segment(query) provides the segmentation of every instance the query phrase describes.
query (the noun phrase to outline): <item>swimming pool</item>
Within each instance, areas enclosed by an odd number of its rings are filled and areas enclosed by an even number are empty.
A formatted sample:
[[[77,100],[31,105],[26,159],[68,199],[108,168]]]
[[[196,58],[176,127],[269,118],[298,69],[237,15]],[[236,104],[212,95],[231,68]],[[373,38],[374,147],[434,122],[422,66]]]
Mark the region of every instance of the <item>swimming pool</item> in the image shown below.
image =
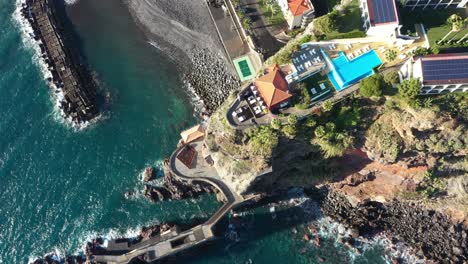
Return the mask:
[[[325,51],[323,51],[328,65],[330,69],[328,76],[337,91],[340,91],[356,83],[365,78],[374,74],[374,68],[382,64],[382,61],[374,50],[371,50],[354,59],[349,60],[344,53],[345,52],[340,52],[338,58],[331,60],[328,56]]]

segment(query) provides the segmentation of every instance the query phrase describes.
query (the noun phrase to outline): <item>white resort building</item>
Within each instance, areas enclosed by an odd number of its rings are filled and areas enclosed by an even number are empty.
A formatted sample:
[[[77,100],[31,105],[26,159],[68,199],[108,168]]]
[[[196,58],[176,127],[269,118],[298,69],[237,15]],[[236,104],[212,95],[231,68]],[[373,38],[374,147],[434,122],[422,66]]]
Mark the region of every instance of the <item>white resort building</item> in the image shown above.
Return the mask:
[[[468,0],[402,0],[402,4],[406,7],[414,9],[417,8],[424,8],[422,9],[431,8],[435,9],[440,8],[464,8],[468,5]]]
[[[454,92],[468,92],[468,53],[460,53],[458,54],[447,54],[431,55],[420,57],[413,57],[405,63],[399,71],[400,81],[411,78],[417,78],[422,82],[421,94],[436,94]]]
[[[375,37],[396,37],[399,26],[399,21],[397,7],[395,0],[360,0],[360,6],[362,15],[364,22],[363,28],[364,27],[368,36]]]
[[[279,5],[286,20],[289,26],[289,29],[292,29],[300,27],[304,27],[314,19],[315,13],[314,7],[312,4],[311,0],[277,0]]]

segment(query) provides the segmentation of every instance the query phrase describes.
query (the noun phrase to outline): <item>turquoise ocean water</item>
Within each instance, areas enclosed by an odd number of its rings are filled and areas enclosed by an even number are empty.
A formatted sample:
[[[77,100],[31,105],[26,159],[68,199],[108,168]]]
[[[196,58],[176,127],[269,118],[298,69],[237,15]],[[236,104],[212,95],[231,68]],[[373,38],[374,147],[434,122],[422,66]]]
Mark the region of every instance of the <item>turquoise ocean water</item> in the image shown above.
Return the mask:
[[[126,7],[118,0],[82,0],[67,9],[75,31],[79,37],[77,44],[93,70],[97,73],[104,89],[111,97],[106,111],[97,123],[81,131],[75,131],[62,123],[55,112],[51,97],[30,41],[23,40],[18,22],[12,17],[18,3],[13,0],[0,0],[0,111],[0,264],[27,263],[30,258],[54,251],[64,254],[79,252],[86,240],[99,235],[109,236],[134,235],[139,227],[166,221],[188,221],[192,218],[206,218],[219,207],[214,197],[206,196],[196,200],[174,201],[152,204],[140,195],[128,200],[122,196],[126,190],[143,188],[138,174],[148,165],[158,166],[164,158],[170,154],[178,140],[179,131],[195,123],[193,109],[177,68],[170,60],[170,56],[161,53],[147,42],[144,36],[131,19]],[[177,263],[318,263],[317,254],[323,256],[327,263],[348,263],[351,259],[346,251],[331,240],[324,240],[320,249],[302,240],[304,220],[308,217],[300,210],[278,212],[275,218],[266,207],[247,212],[244,218],[246,224],[238,233],[241,243],[234,238],[222,238],[211,245],[196,249],[188,256],[173,261]],[[384,263],[381,246],[376,246],[354,259],[354,263]],[[291,232],[296,228],[298,233]]]

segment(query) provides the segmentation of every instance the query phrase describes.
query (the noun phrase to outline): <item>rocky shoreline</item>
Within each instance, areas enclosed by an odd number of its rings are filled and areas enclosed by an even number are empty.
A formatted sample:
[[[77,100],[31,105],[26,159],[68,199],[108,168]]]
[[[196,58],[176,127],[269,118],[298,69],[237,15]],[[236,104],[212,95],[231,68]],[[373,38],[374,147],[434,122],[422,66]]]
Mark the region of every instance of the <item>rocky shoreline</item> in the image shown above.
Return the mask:
[[[179,200],[198,197],[200,195],[207,193],[214,193],[216,190],[210,185],[202,182],[198,183],[193,183],[189,185],[185,183],[178,180],[169,171],[165,171],[162,185],[153,185],[148,183],[154,178],[146,174],[147,170],[145,170],[145,175],[144,180],[146,184],[145,185],[143,191],[144,195],[154,202],[162,201],[167,200]]]
[[[63,21],[62,22],[58,10],[60,3],[55,0],[41,0],[39,1],[25,0],[21,2],[22,4],[21,13],[24,18],[29,24],[32,30],[28,35],[38,44],[41,53],[40,55],[51,77],[48,78],[49,84],[54,90],[54,96],[63,118],[70,121],[73,125],[80,126],[84,125],[98,116],[97,98],[97,85],[88,69],[79,63],[79,56],[70,43],[70,34],[66,32]]]
[[[365,202],[353,207],[346,197],[336,192],[327,189],[322,191],[321,207],[324,214],[339,222],[359,231],[359,235],[367,235],[371,236],[383,232],[391,234],[392,242],[402,241],[416,250],[416,256],[438,263],[447,263],[462,264],[468,262],[468,228],[461,224],[453,224],[447,216],[434,210],[426,209],[414,203],[406,203],[395,200],[385,204],[372,201]]]

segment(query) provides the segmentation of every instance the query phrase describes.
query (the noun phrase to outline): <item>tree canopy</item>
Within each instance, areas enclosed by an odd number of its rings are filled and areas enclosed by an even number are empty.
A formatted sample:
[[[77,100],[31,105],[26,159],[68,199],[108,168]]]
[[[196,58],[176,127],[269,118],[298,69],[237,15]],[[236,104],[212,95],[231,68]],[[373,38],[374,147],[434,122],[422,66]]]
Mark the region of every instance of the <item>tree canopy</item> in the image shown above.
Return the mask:
[[[336,12],[331,12],[330,14],[319,17],[314,20],[314,29],[316,33],[321,34],[327,34],[332,32],[338,29],[337,16]]]
[[[383,77],[379,74],[376,74],[371,76],[360,81],[360,92],[362,96],[367,97],[377,97],[382,96],[386,83]]]
[[[407,79],[402,82],[398,87],[398,91],[401,96],[410,100],[410,101],[414,101],[420,93],[421,85],[421,83],[419,79],[411,78],[412,79]]]
[[[278,134],[271,127],[267,126],[262,126],[248,131],[249,141],[249,147],[252,153],[266,157],[271,157],[273,150],[278,144]]]
[[[320,148],[323,152],[325,157],[328,158],[339,156],[342,156],[349,147],[353,144],[354,138],[345,132],[338,132],[334,123],[329,122],[324,125],[326,126],[319,126],[314,130],[315,138],[311,141],[319,145]]]

